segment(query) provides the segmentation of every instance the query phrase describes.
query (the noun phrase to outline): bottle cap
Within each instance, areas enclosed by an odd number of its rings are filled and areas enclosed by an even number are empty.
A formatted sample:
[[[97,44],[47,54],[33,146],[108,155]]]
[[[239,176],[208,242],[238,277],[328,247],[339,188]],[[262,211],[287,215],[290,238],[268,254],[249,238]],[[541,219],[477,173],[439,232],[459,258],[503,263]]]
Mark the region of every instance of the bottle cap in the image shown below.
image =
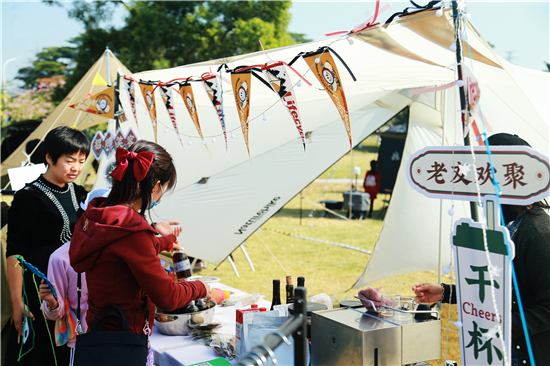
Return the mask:
[[[264,307],[261,307],[259,310],[260,312],[264,312],[268,310]]]
[[[258,307],[258,305],[256,304],[252,304],[251,307],[253,309],[257,309]]]
[[[292,285],[292,277],[289,275],[287,275],[286,278],[286,284],[288,285]]]

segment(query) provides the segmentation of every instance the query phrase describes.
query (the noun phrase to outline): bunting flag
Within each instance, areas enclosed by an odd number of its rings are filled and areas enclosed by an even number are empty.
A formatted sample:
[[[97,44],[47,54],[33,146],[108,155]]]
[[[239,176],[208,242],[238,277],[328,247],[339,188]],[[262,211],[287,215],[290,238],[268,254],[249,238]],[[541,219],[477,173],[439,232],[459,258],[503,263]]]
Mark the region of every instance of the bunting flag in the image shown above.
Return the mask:
[[[132,83],[133,79],[126,76],[124,76],[123,79],[125,87],[125,88],[128,92],[129,99],[132,112],[136,126],[139,128],[136,110],[135,88],[135,83]]]
[[[250,69],[242,72],[231,72],[231,79],[237,110],[241,124],[241,128],[243,132],[245,142],[250,158],[249,141],[248,133],[249,131],[249,122],[248,122],[250,107],[251,76],[252,75]]]
[[[115,118],[114,117],[114,105],[115,85],[114,85],[94,95],[87,97],[82,101],[76,104],[70,105],[69,107],[86,112],[92,114],[97,115],[111,119]]]
[[[352,147],[352,139],[351,130],[348,107],[340,77],[333,58],[329,51],[325,49],[320,49],[320,50],[302,55],[308,65],[331,98],[337,109],[343,121],[350,143],[350,150]]]
[[[157,142],[157,131],[158,127],[157,124],[156,107],[154,95],[153,90],[154,92],[154,85],[151,83],[144,83],[142,80],[139,85],[150,117],[154,131],[155,143]]]
[[[295,123],[297,129],[300,135],[304,149],[306,149],[305,142],[305,138],[295,95],[291,90],[292,84],[283,62],[276,62],[274,63],[266,64],[262,66],[262,70],[266,78],[269,82],[273,89],[280,97]]]
[[[107,86],[108,85],[107,83],[102,76],[98,73],[96,73],[93,79],[92,84],[93,85],[103,85]]]
[[[101,131],[97,131],[91,143],[91,150],[96,160],[100,160],[102,154],[109,158],[116,150],[119,147],[127,149],[134,143],[138,141],[138,137],[134,130],[130,127],[126,134],[119,128],[114,137],[111,131],[107,130],[104,135]]]
[[[204,142],[204,139],[200,125],[197,110],[194,96],[193,92],[192,87],[189,83],[180,84],[179,92],[181,96],[193,122],[200,137]]]
[[[221,99],[221,95],[222,91],[218,81],[216,75],[211,73],[204,73],[201,77],[204,87],[212,103],[215,108],[221,123],[226,145],[227,150],[227,136],[222,103]]]
[[[159,90],[160,88],[162,98],[167,110],[176,133],[178,138],[183,147],[183,143],[181,139],[177,125],[176,116],[174,105],[174,101],[172,91],[172,85],[159,85]]]
[[[469,127],[476,117],[478,112],[479,107],[480,93],[480,88],[478,80],[472,72],[466,65],[462,65],[462,77],[463,81],[464,93],[466,97],[466,105],[467,103],[466,111],[463,111],[464,115],[463,122],[463,129],[464,138],[466,137],[469,131]]]

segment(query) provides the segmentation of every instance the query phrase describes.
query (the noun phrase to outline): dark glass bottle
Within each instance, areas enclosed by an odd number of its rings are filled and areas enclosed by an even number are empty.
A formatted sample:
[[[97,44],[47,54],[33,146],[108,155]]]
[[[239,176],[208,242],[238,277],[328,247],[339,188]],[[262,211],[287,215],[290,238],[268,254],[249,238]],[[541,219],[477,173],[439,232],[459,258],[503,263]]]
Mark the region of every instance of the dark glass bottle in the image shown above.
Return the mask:
[[[182,251],[173,251],[173,264],[177,279],[182,280],[192,276],[190,262],[186,254]]]
[[[289,275],[287,275],[286,278],[286,304],[289,304],[294,303],[294,288],[292,282],[292,277]]]
[[[297,287],[305,287],[305,278],[301,276],[297,278]]]
[[[279,305],[281,304],[280,291],[280,280],[278,279],[274,279],[273,282],[273,297],[270,310],[273,310],[275,305]]]

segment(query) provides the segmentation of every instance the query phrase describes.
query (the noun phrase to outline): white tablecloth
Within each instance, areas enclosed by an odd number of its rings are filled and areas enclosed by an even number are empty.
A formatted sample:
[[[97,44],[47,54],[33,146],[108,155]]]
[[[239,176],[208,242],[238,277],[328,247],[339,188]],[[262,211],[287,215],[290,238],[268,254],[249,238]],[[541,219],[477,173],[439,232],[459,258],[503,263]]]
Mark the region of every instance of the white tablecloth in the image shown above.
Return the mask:
[[[219,357],[211,348],[200,344],[192,339],[190,336],[168,336],[159,333],[155,326],[150,339],[155,359],[155,364],[159,366],[176,366],[189,365],[214,359]],[[214,323],[221,323],[221,328],[216,329],[219,332],[235,334],[236,314],[237,307],[233,306],[227,307],[223,307],[218,305],[215,309]],[[209,283],[210,287],[229,291],[233,293],[231,296],[235,296],[246,295],[246,293],[237,289],[230,287],[219,282]],[[270,307],[270,302],[264,299],[258,302],[259,307]],[[249,306],[243,308],[249,308]]]

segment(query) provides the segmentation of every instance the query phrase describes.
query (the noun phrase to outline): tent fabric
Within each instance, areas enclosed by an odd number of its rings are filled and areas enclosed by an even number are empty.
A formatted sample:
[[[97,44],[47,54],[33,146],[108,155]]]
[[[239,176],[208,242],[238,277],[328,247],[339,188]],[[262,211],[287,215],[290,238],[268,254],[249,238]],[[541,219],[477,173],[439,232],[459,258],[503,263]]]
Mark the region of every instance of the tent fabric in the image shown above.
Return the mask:
[[[188,255],[219,264],[255,231],[306,186],[349,151],[349,141],[339,113],[304,61],[300,59],[292,66],[313,84],[293,88],[306,136],[305,153],[293,121],[275,93],[253,77],[250,87],[249,157],[242,133],[231,88],[228,82],[222,81],[224,114],[228,137],[227,151],[218,116],[201,84],[192,82],[201,127],[205,138],[204,146],[180,97],[176,95],[175,109],[180,137],[176,134],[160,95],[156,92],[159,143],[174,157],[178,176],[178,183],[170,197],[153,210],[152,220],[178,220],[185,229],[179,238]],[[330,46],[342,57],[357,78],[355,83],[340,63],[336,60],[349,108],[353,145],[357,145],[406,106],[411,108],[409,129],[402,162],[391,202],[372,257],[355,287],[361,287],[380,279],[414,271],[437,269],[439,245],[442,249],[443,265],[450,260],[450,229],[453,219],[469,215],[469,205],[461,201],[443,201],[426,198],[409,187],[404,170],[408,157],[417,150],[432,145],[463,145],[458,88],[411,96],[409,90],[447,84],[456,80],[455,69],[445,67],[456,62],[455,54],[445,44],[449,36],[432,34],[446,21],[430,13],[408,17],[388,25],[376,26],[353,35],[353,45],[343,37],[243,55],[161,70],[146,71],[132,75],[134,79],[167,81],[191,76],[196,79],[206,72],[216,72],[224,62],[229,67],[263,64],[271,60],[289,62],[300,52],[314,51],[321,47]],[[549,120],[545,104],[549,98],[549,74],[513,66],[496,55],[471,24],[466,23],[470,46],[476,51],[477,59],[464,61],[481,83],[481,113],[494,132],[517,133],[543,154],[548,154]],[[122,128],[132,127],[140,138],[155,141],[153,129],[142,96],[138,95],[137,112],[139,129],[130,112]],[[101,161],[95,188],[106,187],[105,173],[114,160],[112,156]],[[126,111],[130,111],[127,93],[121,90],[121,103]],[[446,213],[454,205],[455,214],[452,218]],[[294,85],[299,77],[288,71]],[[228,81],[229,74],[221,74]]]
[[[1,176],[7,174],[7,169],[18,167],[27,162],[27,158],[25,154],[25,147],[29,141],[37,139],[42,141],[49,131],[59,126],[71,126],[76,125],[79,130],[83,130],[101,123],[107,122],[107,119],[98,115],[93,115],[67,107],[83,100],[90,94],[92,95],[105,89],[106,85],[93,85],[93,81],[98,73],[105,81],[115,82],[118,70],[125,74],[130,74],[130,72],[116,57],[110,50],[106,50],[102,56],[97,60],[84,76],[70,92],[67,96],[34,131],[1,165]]]

